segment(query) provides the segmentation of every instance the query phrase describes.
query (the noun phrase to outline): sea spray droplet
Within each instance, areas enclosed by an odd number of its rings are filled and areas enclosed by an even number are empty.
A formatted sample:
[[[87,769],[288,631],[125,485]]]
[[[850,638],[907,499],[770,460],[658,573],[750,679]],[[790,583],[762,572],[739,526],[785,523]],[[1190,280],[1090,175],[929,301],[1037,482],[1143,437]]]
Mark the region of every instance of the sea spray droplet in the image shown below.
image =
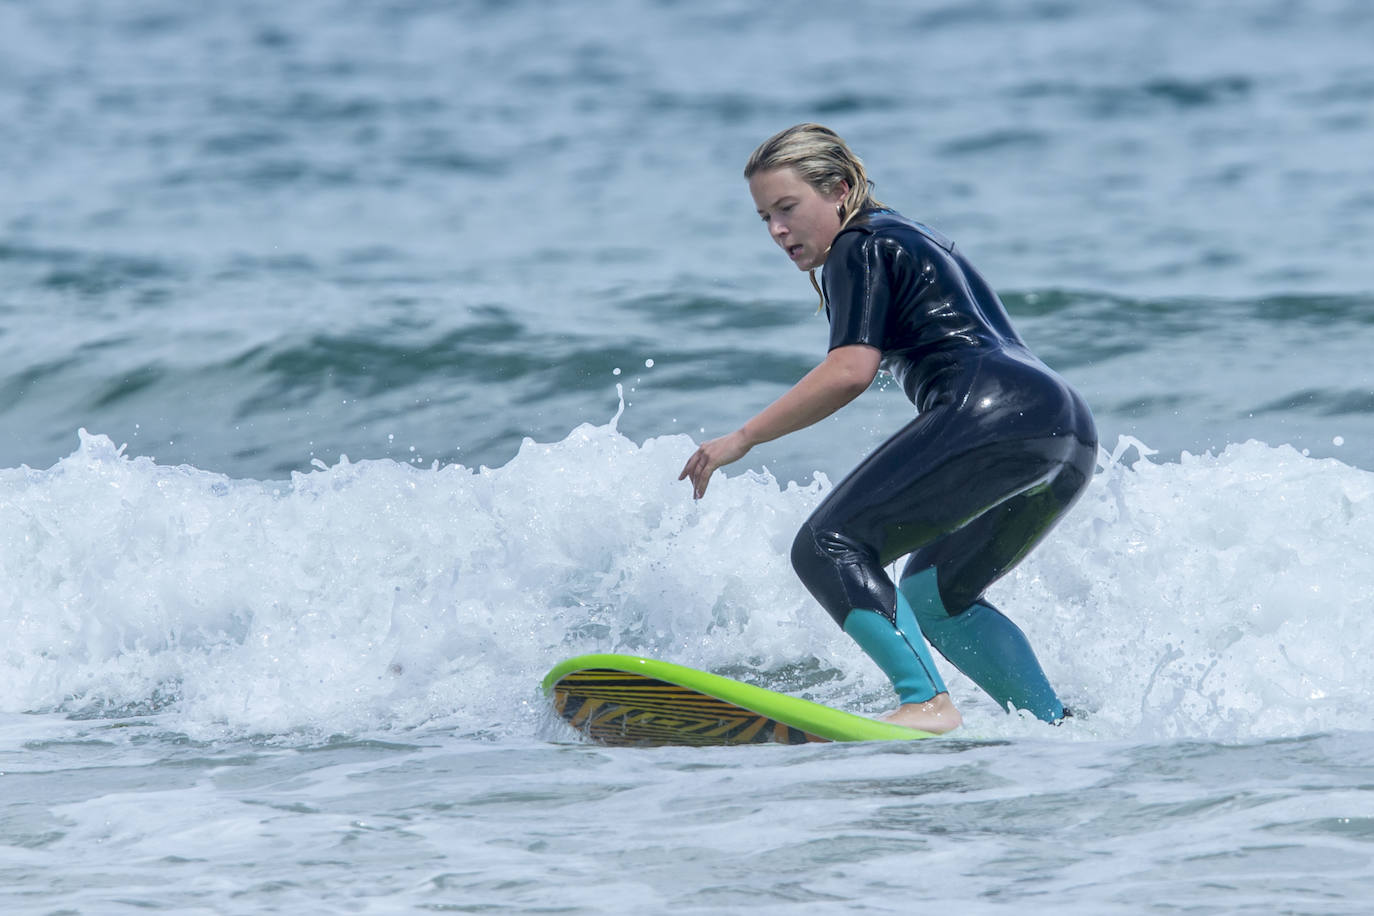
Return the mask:
[[[644,364],[646,368],[651,368],[655,365],[655,361],[651,358],[646,359]]]

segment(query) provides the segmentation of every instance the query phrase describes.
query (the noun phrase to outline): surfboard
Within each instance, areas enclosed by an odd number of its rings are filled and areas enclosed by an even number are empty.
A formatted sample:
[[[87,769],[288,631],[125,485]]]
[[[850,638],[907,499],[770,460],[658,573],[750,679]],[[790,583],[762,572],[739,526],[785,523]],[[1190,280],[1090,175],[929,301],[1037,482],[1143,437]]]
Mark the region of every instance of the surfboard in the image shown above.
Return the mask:
[[[922,739],[935,735],[864,717],[711,673],[655,659],[616,654],[590,654],[570,658],[551,669],[542,682],[543,692],[551,699],[555,712],[590,740],[609,746],[707,746],[764,743],[799,744],[818,742]]]

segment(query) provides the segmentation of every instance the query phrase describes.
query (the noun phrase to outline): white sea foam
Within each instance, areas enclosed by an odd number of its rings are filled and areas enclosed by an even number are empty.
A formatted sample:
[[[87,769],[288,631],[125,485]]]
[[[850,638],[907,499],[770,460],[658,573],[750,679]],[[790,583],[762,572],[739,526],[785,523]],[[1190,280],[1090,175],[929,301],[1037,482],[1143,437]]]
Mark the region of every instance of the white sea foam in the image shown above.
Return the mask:
[[[700,503],[676,477],[693,444],[685,435],[633,443],[611,424],[581,426],[555,444],[529,442],[502,468],[419,468],[390,460],[335,464],[279,482],[247,480],[125,456],[107,437],[82,433],[78,450],[49,469],[0,470],[0,625],[8,635],[0,660],[0,710],[113,715],[155,713],[188,734],[354,734],[431,725],[501,735],[537,733],[543,710],[533,685],[561,657],[594,650],[638,653],[779,682],[779,672],[812,671],[809,696],[870,711],[887,701],[882,678],[806,595],[785,560],[793,532],[830,483],[785,486],[753,470],[718,475]],[[1257,737],[1361,727],[1374,683],[1362,661],[1374,648],[1364,615],[1371,602],[1366,545],[1374,539],[1374,474],[1254,442],[1168,464],[1106,456],[1091,489],[1056,533],[990,594],[1027,631],[1055,682],[1084,715],[1064,731],[1080,737]],[[956,672],[946,672],[975,735],[1023,734],[1044,726],[1003,716]]]
[[[1179,463],[1153,463],[1143,456],[1129,468],[1111,458],[1062,530],[998,587],[1028,623],[1067,692],[1081,698],[1103,733],[1144,737],[1203,736],[1226,739],[1365,728],[1374,685],[1367,659],[1374,648],[1374,630],[1367,625],[1372,591],[1368,545],[1374,536],[1374,475],[1330,459],[1310,459],[1291,447],[1251,442],[1230,445],[1218,455],[1184,455]]]

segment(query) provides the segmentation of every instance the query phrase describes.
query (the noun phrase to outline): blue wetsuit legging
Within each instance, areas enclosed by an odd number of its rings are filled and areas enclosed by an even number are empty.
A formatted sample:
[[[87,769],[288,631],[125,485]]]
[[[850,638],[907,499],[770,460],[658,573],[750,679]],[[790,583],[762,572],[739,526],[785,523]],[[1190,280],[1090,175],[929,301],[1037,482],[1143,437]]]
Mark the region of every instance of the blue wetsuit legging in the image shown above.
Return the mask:
[[[920,635],[1003,706],[1027,710],[1045,721],[1059,721],[1066,713],[1019,628],[981,597],[988,586],[1017,564],[1055,525],[1086,487],[1096,463],[1096,434],[1090,412],[1077,393],[1030,355],[995,351],[954,365],[918,416],[880,446],[829,493],[799,531],[792,548],[792,562],[803,583],[834,618],[887,672],[904,703],[925,701],[946,690]],[[909,554],[897,587],[883,567]]]

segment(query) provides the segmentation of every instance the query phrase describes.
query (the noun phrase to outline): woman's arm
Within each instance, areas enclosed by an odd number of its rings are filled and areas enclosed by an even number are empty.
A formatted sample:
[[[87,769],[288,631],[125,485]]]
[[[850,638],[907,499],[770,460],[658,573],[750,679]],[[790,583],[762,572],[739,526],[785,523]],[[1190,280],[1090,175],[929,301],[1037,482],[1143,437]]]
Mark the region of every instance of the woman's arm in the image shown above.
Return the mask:
[[[867,345],[856,344],[839,347],[830,351],[823,362],[812,370],[783,395],[733,433],[702,444],[683,468],[678,480],[691,478],[696,500],[704,495],[710,476],[717,468],[740,459],[755,445],[775,439],[818,422],[847,404],[868,388],[877,373],[881,359],[880,351]]]

